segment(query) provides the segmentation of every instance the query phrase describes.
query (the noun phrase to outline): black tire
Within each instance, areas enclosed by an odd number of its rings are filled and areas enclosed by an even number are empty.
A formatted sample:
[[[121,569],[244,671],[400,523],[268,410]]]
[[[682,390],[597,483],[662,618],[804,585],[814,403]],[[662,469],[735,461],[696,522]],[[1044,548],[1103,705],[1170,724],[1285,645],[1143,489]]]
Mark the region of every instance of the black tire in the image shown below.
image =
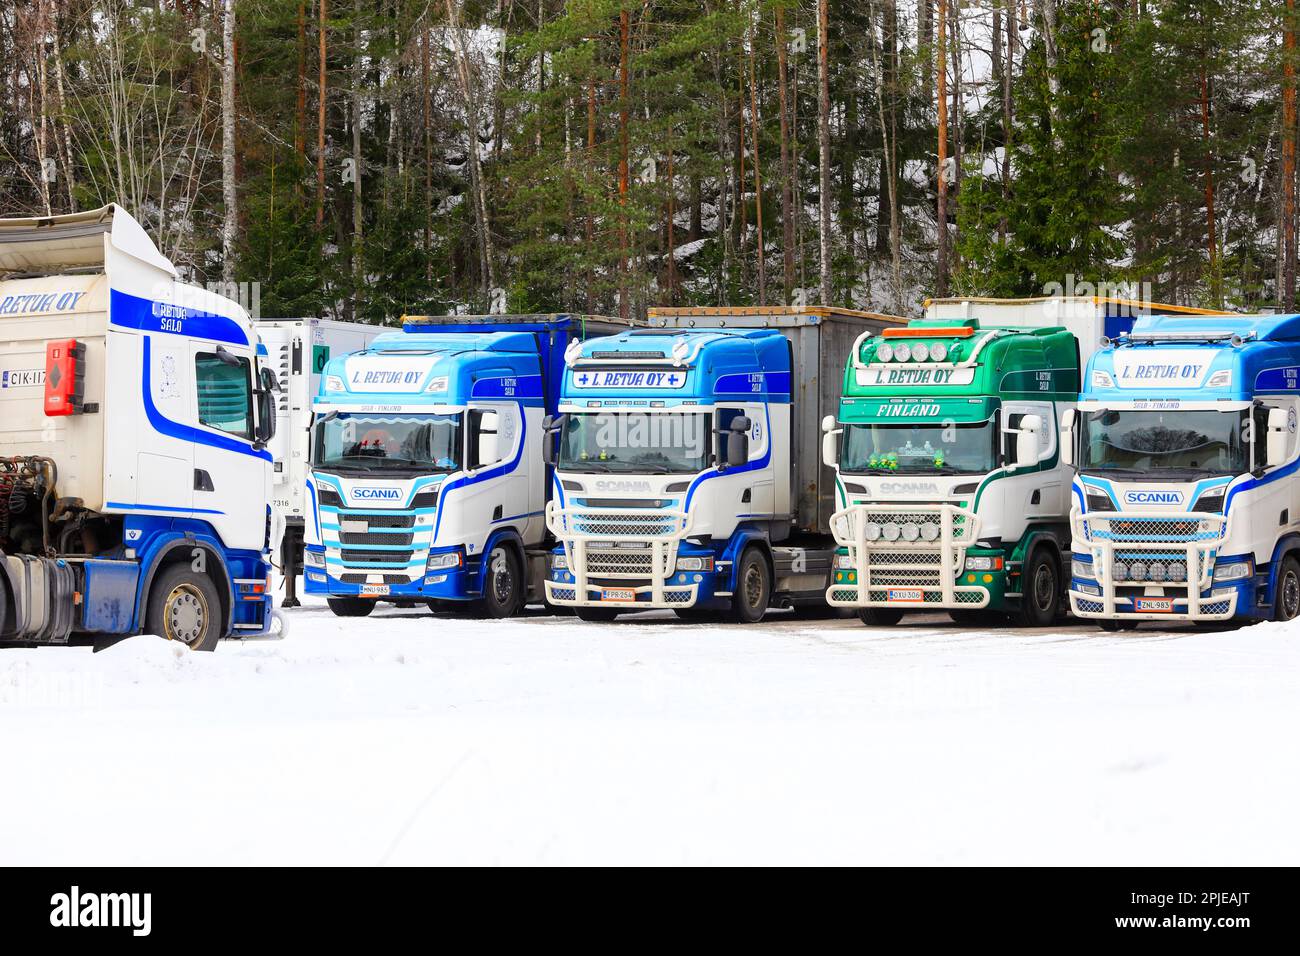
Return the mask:
[[[1009,623],[1008,615],[1003,612],[986,609],[955,609],[947,611],[949,616],[956,624],[968,627],[986,628],[1004,626]]]
[[[221,603],[216,587],[208,576],[194,571],[185,563],[176,563],[161,570],[151,585],[146,610],[145,631],[183,643],[195,651],[213,651],[224,629]]]
[[[1291,621],[1300,615],[1300,564],[1294,556],[1289,555],[1283,559],[1278,575],[1273,613],[1273,619],[1277,621]]]
[[[898,609],[883,607],[865,607],[857,610],[857,616],[864,625],[885,627],[897,625],[902,619],[904,612]]]
[[[761,621],[768,608],[772,589],[771,573],[764,555],[758,547],[749,547],[742,554],[736,573],[736,585],[728,617],[735,623],[752,624]]]
[[[1139,622],[1125,619],[1120,620],[1112,619],[1094,619],[1094,623],[1103,630],[1109,632],[1117,632],[1133,630],[1137,627]]]
[[[505,544],[498,544],[484,557],[483,586],[483,596],[476,604],[476,608],[482,616],[494,619],[510,617],[518,613],[523,604],[523,578],[519,560],[513,549]]]
[[[1050,549],[1044,546],[1034,549],[1022,570],[1020,607],[1013,621],[1021,627],[1047,627],[1056,622],[1061,610],[1062,594],[1060,564]]]
[[[619,611],[615,609],[596,607],[587,607],[579,606],[574,608],[574,612],[580,620],[590,623],[610,623],[618,616]]]
[[[376,604],[375,600],[352,597],[328,598],[327,603],[330,609],[338,617],[364,617],[369,615],[373,610]]]

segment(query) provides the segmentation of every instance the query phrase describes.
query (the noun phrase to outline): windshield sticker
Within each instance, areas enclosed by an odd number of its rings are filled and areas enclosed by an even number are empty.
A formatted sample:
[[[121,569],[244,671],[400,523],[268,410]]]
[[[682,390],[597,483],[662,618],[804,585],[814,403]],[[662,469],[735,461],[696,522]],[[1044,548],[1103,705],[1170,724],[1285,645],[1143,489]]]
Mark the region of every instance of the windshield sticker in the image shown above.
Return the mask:
[[[1119,351],[1114,356],[1115,380],[1119,388],[1153,387],[1162,388],[1192,388],[1201,386],[1216,353],[1208,350],[1182,349],[1155,349],[1149,350]]]
[[[590,371],[581,370],[573,372],[572,383],[575,388],[584,389],[611,388],[680,389],[686,385],[687,373],[683,371],[633,370],[604,370]]]
[[[919,386],[923,385],[952,386],[971,385],[974,379],[975,367],[968,367],[951,369],[902,366],[904,367],[870,368],[858,369],[856,373],[857,384],[861,386],[892,385]]]

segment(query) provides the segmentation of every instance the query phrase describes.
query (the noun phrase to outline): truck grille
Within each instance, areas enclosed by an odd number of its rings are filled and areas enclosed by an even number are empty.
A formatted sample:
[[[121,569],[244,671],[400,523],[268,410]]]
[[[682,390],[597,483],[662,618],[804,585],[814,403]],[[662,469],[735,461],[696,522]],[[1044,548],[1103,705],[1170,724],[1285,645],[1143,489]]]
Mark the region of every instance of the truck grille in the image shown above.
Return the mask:
[[[373,583],[369,580],[377,575],[365,573],[343,573],[340,577],[341,582],[352,584],[362,584]],[[405,584],[409,583],[409,579],[403,575],[395,574],[382,574],[382,583],[387,584]]]
[[[399,563],[404,565],[410,562],[413,552],[409,550],[405,551],[353,550],[343,549],[341,553],[342,560],[349,565],[380,563],[390,564]]]
[[[608,512],[598,511],[574,513],[569,519],[573,532],[584,535],[635,536],[655,537],[675,535],[683,522],[677,516],[648,510],[644,512]]]
[[[378,529],[411,530],[414,524],[414,516],[403,514],[357,514],[345,511],[340,511],[339,520],[353,520],[366,522],[370,531]]]
[[[395,547],[410,546],[413,540],[413,533],[408,531],[394,531],[392,532],[340,532],[339,537],[341,543],[345,545],[387,545]]]

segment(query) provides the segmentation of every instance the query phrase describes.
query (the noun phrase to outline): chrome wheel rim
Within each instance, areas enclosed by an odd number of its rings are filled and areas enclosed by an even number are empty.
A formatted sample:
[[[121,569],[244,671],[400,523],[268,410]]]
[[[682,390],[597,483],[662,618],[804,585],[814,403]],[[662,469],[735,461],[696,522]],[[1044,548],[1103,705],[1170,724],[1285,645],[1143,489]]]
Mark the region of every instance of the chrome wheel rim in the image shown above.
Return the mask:
[[[757,564],[752,564],[747,567],[745,576],[744,591],[747,603],[750,608],[758,608],[763,596],[763,584],[761,572]]]
[[[164,605],[164,636],[170,640],[176,640],[188,645],[193,645],[201,639],[206,631],[209,615],[206,597],[196,585],[185,583],[175,586],[168,595]]]
[[[1282,603],[1283,619],[1291,620],[1300,615],[1300,580],[1294,572],[1288,571],[1284,576],[1282,586]]]

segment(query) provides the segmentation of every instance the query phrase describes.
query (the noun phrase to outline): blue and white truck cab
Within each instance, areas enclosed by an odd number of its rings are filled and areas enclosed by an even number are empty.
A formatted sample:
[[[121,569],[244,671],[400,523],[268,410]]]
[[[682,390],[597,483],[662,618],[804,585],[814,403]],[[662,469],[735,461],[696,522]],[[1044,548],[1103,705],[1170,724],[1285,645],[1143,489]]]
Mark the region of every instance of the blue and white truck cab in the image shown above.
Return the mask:
[[[547,508],[548,525],[557,542],[545,595],[551,604],[572,608],[584,620],[609,620],[623,612],[670,608],[685,618],[727,611],[736,621],[758,621],[769,606],[823,605],[834,544],[826,526],[833,508],[833,475],[816,454],[820,413],[839,401],[834,382],[855,336],[894,319],[830,309],[651,309],[648,327],[569,346],[558,416],[548,423],[547,459],[555,464],[553,497]]]
[[[1069,594],[1073,612],[1113,631],[1143,622],[1293,619],[1300,613],[1300,489],[1296,423],[1300,404],[1300,315],[1164,316],[1138,319],[1130,332],[1104,343],[1089,363],[1077,412],[1065,414],[1063,424],[1074,436],[1062,446],[1075,457],[1072,518],[1073,578]]]
[[[322,372],[320,391],[314,404],[307,493],[311,518],[305,526],[305,591],[323,596],[338,616],[366,616],[378,600],[428,603],[430,607],[472,607],[492,617],[512,616],[538,595],[546,565],[544,509],[548,486],[541,450],[543,417],[556,407],[564,350],[580,336],[626,327],[616,319],[552,314],[547,316],[432,316],[404,318],[404,331],[382,334],[361,351],[331,358]]]
[[[273,618],[269,549],[279,535],[271,505],[271,455],[266,446],[275,433],[275,380],[248,314],[232,300],[177,281],[177,272],[131,215],[114,206],[56,217],[0,221],[0,642],[35,645],[88,639],[102,645],[144,630],[209,651],[221,637],[267,634]]]

